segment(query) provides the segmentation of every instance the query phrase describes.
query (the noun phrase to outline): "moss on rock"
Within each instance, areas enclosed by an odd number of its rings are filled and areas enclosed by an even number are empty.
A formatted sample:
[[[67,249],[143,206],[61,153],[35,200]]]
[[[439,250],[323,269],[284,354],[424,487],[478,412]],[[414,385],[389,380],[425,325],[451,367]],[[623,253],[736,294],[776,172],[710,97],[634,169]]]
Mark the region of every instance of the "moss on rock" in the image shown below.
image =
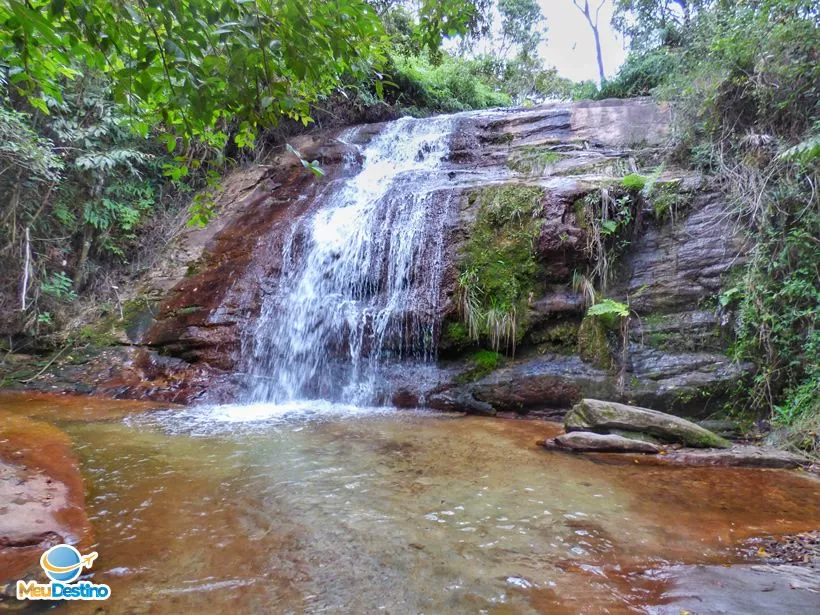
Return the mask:
[[[510,169],[528,175],[541,175],[547,168],[552,166],[565,157],[563,155],[548,148],[541,146],[529,146],[520,149],[516,149],[510,156],[507,165]]]
[[[538,265],[536,255],[536,247],[541,227],[545,190],[540,186],[506,185],[485,188],[471,193],[467,201],[478,207],[476,219],[462,253],[460,283],[462,316],[472,339],[490,339],[495,350],[502,346],[512,346],[524,336],[527,326],[529,296],[537,290]]]
[[[547,325],[531,332],[531,338],[541,353],[552,353],[566,355],[574,354],[577,350],[578,346],[578,336],[580,324],[575,321],[564,321]]]
[[[607,329],[603,321],[599,318],[587,315],[582,321],[578,331],[578,352],[582,360],[602,369],[611,369],[613,365],[613,360],[608,340]]]
[[[471,355],[469,361],[469,368],[455,379],[457,383],[462,384],[478,380],[489,374],[500,367],[504,364],[504,357],[498,352],[486,350],[478,350]]]

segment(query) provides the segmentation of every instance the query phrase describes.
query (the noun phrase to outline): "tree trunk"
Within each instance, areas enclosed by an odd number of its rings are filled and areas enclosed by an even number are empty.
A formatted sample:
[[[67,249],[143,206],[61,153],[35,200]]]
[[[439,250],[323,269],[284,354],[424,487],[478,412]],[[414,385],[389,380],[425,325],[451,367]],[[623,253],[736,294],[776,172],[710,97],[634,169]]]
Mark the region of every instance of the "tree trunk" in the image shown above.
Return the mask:
[[[599,73],[599,78],[602,87],[605,80],[605,76],[601,45],[598,26],[591,24],[592,29],[594,37],[596,49],[596,55]]]
[[[76,267],[73,279],[73,283],[75,290],[79,290],[85,276],[85,269],[93,238],[93,230],[91,226],[86,223],[83,235],[83,240],[80,257]]]
[[[606,1],[607,0],[601,0],[593,16],[592,11],[590,7],[589,0],[585,0],[582,7],[578,0],[572,0],[574,6],[583,14],[589,25],[592,31],[594,39],[600,84],[602,86],[605,80],[605,76],[599,30],[599,20],[600,12]]]

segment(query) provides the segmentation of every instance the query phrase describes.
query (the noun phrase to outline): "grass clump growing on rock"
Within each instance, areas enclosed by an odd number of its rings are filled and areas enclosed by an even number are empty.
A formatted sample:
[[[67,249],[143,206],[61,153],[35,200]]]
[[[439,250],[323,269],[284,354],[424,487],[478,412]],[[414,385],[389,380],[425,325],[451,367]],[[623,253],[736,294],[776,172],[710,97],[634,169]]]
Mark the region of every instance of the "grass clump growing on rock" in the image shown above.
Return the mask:
[[[528,298],[537,285],[536,243],[539,237],[545,192],[542,187],[509,185],[485,188],[470,194],[469,203],[478,205],[476,220],[464,250],[459,280],[460,312],[472,340],[488,339],[493,350],[497,351],[503,347],[513,351],[526,329]]]

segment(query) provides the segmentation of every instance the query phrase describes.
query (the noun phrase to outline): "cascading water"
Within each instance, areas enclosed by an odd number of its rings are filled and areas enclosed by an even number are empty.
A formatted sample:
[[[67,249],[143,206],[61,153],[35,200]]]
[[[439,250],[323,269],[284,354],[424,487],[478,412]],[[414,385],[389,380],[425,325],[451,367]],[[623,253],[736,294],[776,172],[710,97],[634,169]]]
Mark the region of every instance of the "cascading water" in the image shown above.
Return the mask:
[[[440,280],[442,273],[445,223],[449,207],[433,198],[454,123],[452,116],[422,120],[405,118],[391,123],[361,151],[363,162],[360,172],[327,190],[319,199],[318,207],[296,222],[284,247],[284,263],[277,290],[264,298],[261,313],[248,344],[250,387],[246,401],[283,403],[308,399],[323,399],[356,404],[374,403],[379,372],[388,360],[427,361],[434,357]],[[339,138],[346,142],[356,142],[356,128]]]

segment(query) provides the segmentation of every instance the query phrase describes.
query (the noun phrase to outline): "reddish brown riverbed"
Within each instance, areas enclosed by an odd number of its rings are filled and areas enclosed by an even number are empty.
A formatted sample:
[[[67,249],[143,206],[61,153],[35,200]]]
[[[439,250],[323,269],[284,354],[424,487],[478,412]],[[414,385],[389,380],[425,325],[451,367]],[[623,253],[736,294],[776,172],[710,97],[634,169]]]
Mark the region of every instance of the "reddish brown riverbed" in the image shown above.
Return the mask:
[[[656,467],[639,463],[611,463],[544,451],[534,443],[555,434],[557,426],[541,422],[386,411],[345,413],[331,408],[302,409],[288,413],[264,407],[178,410],[146,413],[144,405],[69,398],[3,398],[3,410],[55,423],[70,435],[85,480],[87,505],[100,553],[94,581],[110,584],[113,597],[104,605],[108,613],[276,612],[425,613],[601,613],[642,612],[664,603],[669,579],[647,572],[678,564],[729,564],[742,560],[737,547],[750,536],[794,533],[820,527],[820,497],[815,480],[795,473],[749,469]],[[62,608],[65,612],[94,613],[101,604],[77,603]]]

